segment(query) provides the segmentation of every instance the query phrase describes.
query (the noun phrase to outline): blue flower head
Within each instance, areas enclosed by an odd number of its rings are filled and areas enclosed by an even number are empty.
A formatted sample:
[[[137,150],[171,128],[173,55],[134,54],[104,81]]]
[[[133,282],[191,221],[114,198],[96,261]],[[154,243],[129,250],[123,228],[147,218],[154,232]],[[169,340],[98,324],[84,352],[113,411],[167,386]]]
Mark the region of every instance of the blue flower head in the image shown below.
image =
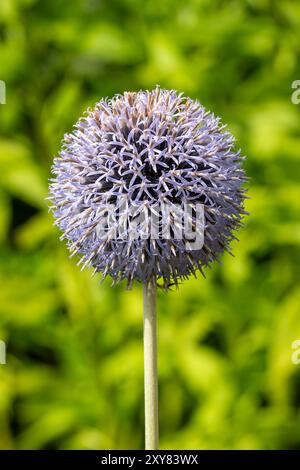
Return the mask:
[[[188,277],[217,259],[224,250],[230,251],[229,244],[235,238],[233,231],[241,226],[244,212],[245,189],[241,188],[246,178],[241,164],[244,157],[234,149],[234,138],[213,114],[207,111],[200,103],[172,90],[164,90],[157,87],[151,91],[128,92],[100,101],[77,122],[73,132],[65,135],[61,151],[54,161],[50,191],[56,223],[63,233],[61,238],[67,239],[71,254],[80,253],[82,266],[90,265],[104,277],[111,276],[115,283],[125,278],[130,286],[134,280],[145,282],[151,279],[162,279],[165,287]],[[192,248],[184,233],[180,236],[176,226],[182,218],[176,218],[176,210],[181,209],[183,214],[192,207],[188,218],[195,233],[199,232],[195,207],[202,207],[202,245]],[[144,229],[149,227],[149,217],[142,218],[143,223],[133,223],[145,211],[155,219],[156,235]],[[171,222],[170,231],[166,231],[166,221]],[[158,211],[161,207],[168,208],[169,212]],[[120,235],[120,225],[125,229]]]

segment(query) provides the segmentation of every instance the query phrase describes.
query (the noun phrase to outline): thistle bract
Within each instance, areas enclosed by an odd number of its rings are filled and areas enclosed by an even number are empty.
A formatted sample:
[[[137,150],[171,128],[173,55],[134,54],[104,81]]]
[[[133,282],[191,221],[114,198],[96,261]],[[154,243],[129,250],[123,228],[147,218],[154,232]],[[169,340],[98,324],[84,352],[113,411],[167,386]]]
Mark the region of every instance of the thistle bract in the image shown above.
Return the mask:
[[[241,164],[243,157],[234,148],[234,139],[217,117],[207,111],[200,103],[174,91],[164,90],[157,87],[152,91],[129,92],[100,101],[77,122],[73,132],[65,135],[61,151],[54,161],[53,171],[55,178],[51,180],[50,191],[56,223],[63,233],[61,238],[66,238],[72,254],[80,253],[82,266],[90,265],[104,276],[110,275],[116,283],[125,278],[130,286],[134,279],[145,283],[150,279],[162,279],[165,286],[178,282],[208,265],[219,257],[224,250],[230,251],[229,245],[234,236],[233,231],[238,228],[245,213],[243,206],[245,191],[242,187],[245,177]],[[201,244],[192,244],[193,233],[185,234],[184,229],[189,224],[195,237],[200,234]],[[202,211],[199,217],[199,207]]]

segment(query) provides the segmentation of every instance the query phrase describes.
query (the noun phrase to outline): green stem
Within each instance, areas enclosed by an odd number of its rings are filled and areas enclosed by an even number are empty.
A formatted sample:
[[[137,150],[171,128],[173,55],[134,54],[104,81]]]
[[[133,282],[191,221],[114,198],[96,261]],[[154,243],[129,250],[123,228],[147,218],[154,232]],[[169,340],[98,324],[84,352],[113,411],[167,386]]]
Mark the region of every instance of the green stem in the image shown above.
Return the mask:
[[[157,331],[156,308],[156,286],[155,281],[149,281],[149,283],[143,285],[143,302],[144,324],[144,383],[145,405],[145,450],[158,450],[158,437],[159,433],[158,428],[158,391],[157,368]]]

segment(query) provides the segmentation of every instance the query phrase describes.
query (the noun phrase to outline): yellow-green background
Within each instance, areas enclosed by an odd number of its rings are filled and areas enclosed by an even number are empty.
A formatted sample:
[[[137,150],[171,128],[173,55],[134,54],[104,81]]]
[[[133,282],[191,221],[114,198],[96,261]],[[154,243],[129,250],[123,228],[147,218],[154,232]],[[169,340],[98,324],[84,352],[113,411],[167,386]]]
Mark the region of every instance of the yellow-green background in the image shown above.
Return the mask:
[[[129,293],[122,285],[114,289],[78,269],[74,259],[69,260],[65,245],[60,243],[45,201],[50,166],[62,138],[85,109],[101,98],[119,92],[156,86],[174,88],[199,100],[228,123],[247,159],[246,170],[251,179],[247,209],[252,213],[233,248],[236,258],[224,255],[222,265],[207,271],[207,279],[190,280],[170,294],[159,293],[159,364],[160,432],[161,448],[289,449],[300,448],[300,367],[291,362],[291,342],[300,338],[299,246],[300,242],[299,210],[300,206],[299,175],[300,107],[291,103],[292,82],[300,77],[300,1],[234,0],[0,0],[0,77],[7,85],[7,105],[0,105],[0,339],[7,342],[7,365],[0,365],[0,449],[119,449],[143,447],[143,386],[141,290],[139,284]]]

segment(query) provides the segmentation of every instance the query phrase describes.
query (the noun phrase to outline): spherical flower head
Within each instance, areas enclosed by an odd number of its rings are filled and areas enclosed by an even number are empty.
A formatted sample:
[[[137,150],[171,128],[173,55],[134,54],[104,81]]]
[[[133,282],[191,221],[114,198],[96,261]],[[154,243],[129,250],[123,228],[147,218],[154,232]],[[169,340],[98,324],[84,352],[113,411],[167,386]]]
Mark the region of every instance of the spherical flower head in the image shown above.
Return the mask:
[[[143,282],[161,278],[165,287],[175,284],[200,270],[218,258],[224,250],[230,251],[229,245],[234,236],[233,231],[238,228],[245,213],[244,208],[245,190],[241,187],[245,179],[240,151],[234,150],[234,139],[217,118],[199,103],[173,90],[164,90],[157,87],[151,91],[127,92],[109,99],[102,99],[77,122],[73,132],[65,135],[61,152],[54,160],[53,172],[56,177],[51,180],[50,191],[56,223],[63,232],[62,239],[67,239],[71,254],[82,254],[80,261],[83,267],[90,265],[104,276],[110,275],[116,283],[126,278],[129,286],[136,280]],[[192,233],[187,234],[183,229],[190,224]],[[201,243],[192,243],[193,235]]]

